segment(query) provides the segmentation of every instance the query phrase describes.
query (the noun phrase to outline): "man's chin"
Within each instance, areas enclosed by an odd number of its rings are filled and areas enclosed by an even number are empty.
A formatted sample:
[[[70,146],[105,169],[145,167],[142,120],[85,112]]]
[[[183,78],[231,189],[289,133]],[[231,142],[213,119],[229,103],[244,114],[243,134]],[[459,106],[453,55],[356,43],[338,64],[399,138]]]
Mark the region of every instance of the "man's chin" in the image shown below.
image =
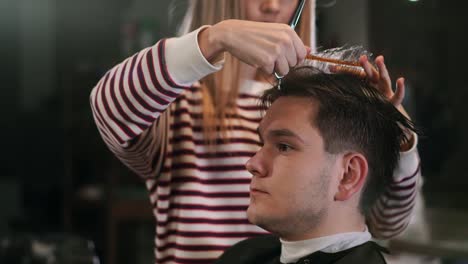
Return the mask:
[[[255,206],[250,205],[247,210],[247,217],[249,222],[262,228],[270,232],[272,231],[271,228],[270,224],[271,220],[266,214],[262,214]]]
[[[255,222],[256,216],[255,218],[255,213],[252,205],[248,205],[250,206],[248,207],[246,212],[248,221],[253,224],[257,224]]]
[[[260,220],[263,218],[257,207],[254,205],[250,204],[247,210],[247,218],[249,222],[255,225],[257,225],[261,224],[262,221]]]
[[[268,219],[264,217],[262,217],[258,215],[249,215],[248,218],[249,222],[261,228],[270,233],[279,235],[280,233],[277,225],[274,224],[274,221],[271,221],[271,219]]]

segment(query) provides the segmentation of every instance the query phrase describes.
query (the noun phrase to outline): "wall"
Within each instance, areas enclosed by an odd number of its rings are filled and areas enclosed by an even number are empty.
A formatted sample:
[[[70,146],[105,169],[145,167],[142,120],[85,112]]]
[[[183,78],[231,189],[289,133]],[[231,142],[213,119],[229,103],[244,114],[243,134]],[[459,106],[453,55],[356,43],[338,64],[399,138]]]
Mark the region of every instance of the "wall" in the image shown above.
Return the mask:
[[[318,46],[331,47],[346,45],[361,45],[366,48],[368,48],[368,0],[355,0],[349,1],[339,0],[337,1],[322,1],[325,5],[320,6],[320,0],[318,6],[318,16],[320,25],[319,40]]]

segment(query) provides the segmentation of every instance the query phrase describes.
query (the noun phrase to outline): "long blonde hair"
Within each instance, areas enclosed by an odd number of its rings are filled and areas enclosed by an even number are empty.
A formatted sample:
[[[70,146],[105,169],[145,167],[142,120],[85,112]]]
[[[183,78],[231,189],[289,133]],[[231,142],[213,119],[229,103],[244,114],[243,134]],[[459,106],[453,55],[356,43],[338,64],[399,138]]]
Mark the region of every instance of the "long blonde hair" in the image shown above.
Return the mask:
[[[210,143],[214,143],[217,137],[225,140],[226,134],[232,124],[227,123],[228,116],[236,114],[235,101],[238,95],[239,87],[242,81],[238,78],[240,71],[240,61],[236,58],[226,53],[223,69],[200,80],[203,96],[203,129],[206,141]],[[181,32],[184,33],[192,31],[204,25],[213,25],[223,20],[230,19],[245,19],[244,8],[241,0],[191,0],[187,13],[182,26]],[[314,43],[311,39],[314,35],[314,25],[315,0],[309,0],[303,12],[301,20],[296,29],[304,44],[310,46]]]

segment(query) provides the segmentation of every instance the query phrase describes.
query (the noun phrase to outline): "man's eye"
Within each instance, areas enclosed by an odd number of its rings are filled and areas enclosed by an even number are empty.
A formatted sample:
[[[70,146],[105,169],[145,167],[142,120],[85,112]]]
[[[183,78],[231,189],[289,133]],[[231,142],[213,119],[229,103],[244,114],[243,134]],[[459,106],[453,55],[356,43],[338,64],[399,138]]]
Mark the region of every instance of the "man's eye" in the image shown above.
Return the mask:
[[[291,150],[292,149],[291,146],[287,145],[288,144],[278,143],[277,146],[278,151],[282,152],[286,152]]]

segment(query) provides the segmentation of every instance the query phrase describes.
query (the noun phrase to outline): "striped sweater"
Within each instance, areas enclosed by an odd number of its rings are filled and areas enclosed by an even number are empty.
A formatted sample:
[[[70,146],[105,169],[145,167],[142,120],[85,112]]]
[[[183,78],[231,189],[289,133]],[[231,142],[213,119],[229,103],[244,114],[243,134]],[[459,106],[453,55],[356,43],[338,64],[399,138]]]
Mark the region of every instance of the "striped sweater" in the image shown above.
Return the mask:
[[[198,30],[181,37],[163,40],[125,60],[107,72],[93,89],[90,99],[94,118],[101,136],[112,152],[124,163],[142,177],[146,184],[156,220],[155,249],[156,263],[211,263],[226,249],[238,241],[267,232],[247,222],[246,209],[249,203],[249,185],[251,176],[243,165],[261,147],[256,130],[261,118],[257,98],[269,86],[261,83],[246,81],[241,87],[237,100],[237,115],[230,117],[234,126],[227,136],[227,141],[220,141],[213,147],[207,147],[203,141],[201,91],[195,83],[203,77],[220,69],[223,65],[212,65],[205,60],[198,47],[197,40]],[[417,192],[417,183],[420,172],[417,149],[413,147],[410,151],[403,153],[394,174],[394,181],[374,207],[368,220],[370,229],[375,237],[386,238],[400,233],[408,223]],[[157,133],[158,117],[165,111],[170,111],[169,130],[166,134],[169,144],[163,146]],[[164,155],[162,166],[157,166],[158,155]]]

